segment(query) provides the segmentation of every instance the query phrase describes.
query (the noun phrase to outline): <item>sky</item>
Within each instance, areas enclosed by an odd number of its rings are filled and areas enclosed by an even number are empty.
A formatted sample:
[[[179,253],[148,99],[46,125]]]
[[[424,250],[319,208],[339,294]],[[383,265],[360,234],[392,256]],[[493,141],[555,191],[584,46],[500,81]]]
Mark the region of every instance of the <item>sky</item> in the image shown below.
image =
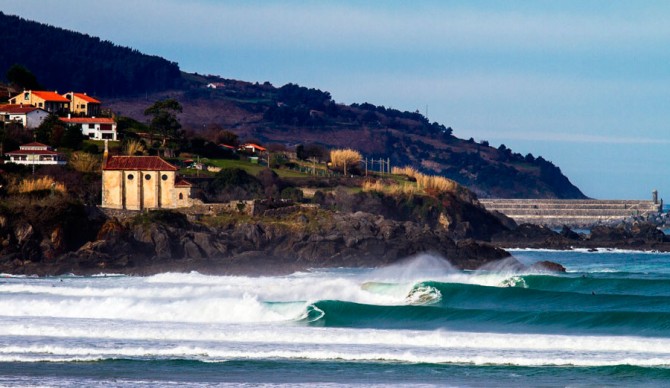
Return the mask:
[[[654,188],[670,202],[670,130],[670,1],[540,1],[429,1],[324,1],[106,0],[86,1],[0,0],[2,12],[84,33],[177,62],[182,70],[280,86],[290,82],[330,92],[336,101],[345,104],[366,102],[402,110],[419,111],[432,120],[453,128],[455,136],[488,141],[493,146],[504,144],[516,152],[541,156],[554,163],[588,196],[601,199],[649,199]]]

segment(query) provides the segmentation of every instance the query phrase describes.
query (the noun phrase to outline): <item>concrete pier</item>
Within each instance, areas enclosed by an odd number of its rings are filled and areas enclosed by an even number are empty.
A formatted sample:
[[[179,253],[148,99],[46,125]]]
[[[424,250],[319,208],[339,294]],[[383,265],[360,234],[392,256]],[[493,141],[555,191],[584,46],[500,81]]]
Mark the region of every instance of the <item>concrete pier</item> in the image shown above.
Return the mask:
[[[480,203],[489,211],[497,211],[513,219],[519,224],[528,223],[553,227],[558,227],[565,225],[572,227],[586,227],[600,223],[610,223],[620,221],[632,217],[644,217],[661,212],[662,204],[657,201],[633,200],[564,200],[542,199],[481,199]]]

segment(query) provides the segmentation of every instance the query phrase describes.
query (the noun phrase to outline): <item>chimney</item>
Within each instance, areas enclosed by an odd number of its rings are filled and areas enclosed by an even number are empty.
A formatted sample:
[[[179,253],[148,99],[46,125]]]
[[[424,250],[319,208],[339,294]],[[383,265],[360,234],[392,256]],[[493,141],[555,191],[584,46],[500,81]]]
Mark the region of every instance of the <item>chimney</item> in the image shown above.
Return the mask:
[[[108,160],[109,153],[108,146],[108,139],[105,139],[104,142],[104,151],[103,156],[102,167],[103,169],[106,165]]]

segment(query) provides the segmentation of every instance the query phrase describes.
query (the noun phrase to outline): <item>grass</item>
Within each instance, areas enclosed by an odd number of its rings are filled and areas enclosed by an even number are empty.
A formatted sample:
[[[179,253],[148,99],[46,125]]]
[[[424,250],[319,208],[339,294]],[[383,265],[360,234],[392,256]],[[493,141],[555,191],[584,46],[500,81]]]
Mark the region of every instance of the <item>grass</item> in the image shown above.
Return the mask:
[[[257,216],[253,217],[246,214],[240,214],[235,212],[225,213],[221,213],[215,216],[203,217],[200,222],[205,225],[212,227],[226,227],[249,223],[261,222],[266,225],[271,225],[284,230],[288,229],[294,232],[301,231],[308,233],[313,233],[319,231],[322,227],[322,223],[327,223],[332,221],[332,212],[321,209],[302,209],[283,217],[273,217]],[[300,218],[304,216],[306,220]]]
[[[224,168],[240,168],[252,175],[257,176],[259,172],[267,168],[263,165],[262,165],[240,160],[218,159],[209,159],[207,163],[214,166]],[[290,170],[280,169],[272,169],[279,177],[286,178],[306,177],[311,175]],[[194,170],[186,170],[190,172]]]

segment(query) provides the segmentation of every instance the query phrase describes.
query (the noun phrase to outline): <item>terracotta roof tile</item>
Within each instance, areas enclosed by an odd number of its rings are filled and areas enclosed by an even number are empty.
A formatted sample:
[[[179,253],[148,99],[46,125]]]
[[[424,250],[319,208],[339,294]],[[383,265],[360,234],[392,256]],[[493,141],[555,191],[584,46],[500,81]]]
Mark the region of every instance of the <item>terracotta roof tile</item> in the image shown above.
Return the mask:
[[[191,187],[192,185],[191,183],[182,178],[175,183],[175,187]]]
[[[109,124],[113,124],[115,119],[102,117],[98,118],[79,117],[77,118],[60,118],[60,121],[62,121],[66,123],[94,123]]]
[[[81,99],[90,103],[95,103],[99,104],[102,103],[98,100],[83,93],[75,93],[73,92],[72,94],[77,97]]]
[[[32,94],[41,98],[47,101],[66,102],[70,103],[70,100],[54,92],[48,91],[32,91]]]
[[[0,112],[8,113],[13,114],[27,113],[40,109],[29,105],[15,104],[2,104],[4,105],[0,105]]]
[[[21,145],[21,147],[50,147],[47,145],[42,143],[36,142],[31,142],[33,143],[29,143]]]
[[[177,171],[178,168],[157,156],[111,156],[102,170],[134,170],[157,171]]]
[[[58,155],[59,153],[54,151],[46,150],[18,150],[16,151],[4,153],[7,155]]]

